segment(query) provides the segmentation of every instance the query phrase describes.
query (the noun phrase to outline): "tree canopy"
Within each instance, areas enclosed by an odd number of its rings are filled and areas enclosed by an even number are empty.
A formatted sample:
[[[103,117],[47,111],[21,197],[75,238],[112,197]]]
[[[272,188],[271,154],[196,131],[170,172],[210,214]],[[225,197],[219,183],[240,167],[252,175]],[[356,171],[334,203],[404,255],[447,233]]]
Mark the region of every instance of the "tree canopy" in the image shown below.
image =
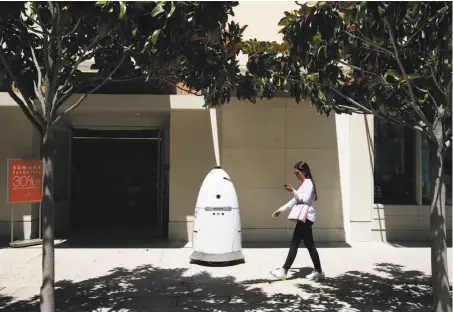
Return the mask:
[[[182,84],[195,93],[201,90],[209,102],[214,104],[229,97],[232,80],[228,77],[233,77],[239,72],[236,60],[243,29],[233,23],[227,25],[228,19],[238,2],[217,2],[130,1],[100,1],[96,2],[2,2],[0,13],[0,81],[35,126],[43,133],[45,127],[76,108],[88,94],[94,92],[107,83],[114,81],[127,81],[133,79],[145,79],[175,85]],[[68,110],[61,111],[62,104],[72,95],[88,88],[88,92]],[[94,60],[91,73],[87,75],[80,70],[80,64],[90,59]],[[13,90],[13,84],[20,92],[20,98]]]
[[[247,67],[249,74],[244,78],[248,82],[238,89],[240,99],[256,96],[272,97],[277,91],[289,91],[297,102],[307,98],[322,114],[337,113],[360,113],[371,114],[391,122],[406,125],[421,131],[435,141],[432,125],[439,122],[445,123],[445,140],[451,140],[452,36],[452,2],[319,2],[315,1],[300,4],[300,9],[285,13],[280,22],[283,43],[274,43],[249,40],[243,49],[249,56]]]

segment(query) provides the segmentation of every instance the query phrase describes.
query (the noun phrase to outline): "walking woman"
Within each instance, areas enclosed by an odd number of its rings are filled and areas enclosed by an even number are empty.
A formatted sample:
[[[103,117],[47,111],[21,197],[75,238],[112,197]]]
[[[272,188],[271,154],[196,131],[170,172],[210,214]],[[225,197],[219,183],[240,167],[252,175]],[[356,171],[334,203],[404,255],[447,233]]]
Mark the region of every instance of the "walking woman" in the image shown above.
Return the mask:
[[[294,174],[301,183],[300,187],[296,191],[292,185],[285,185],[286,190],[293,193],[294,197],[287,203],[272,214],[272,218],[278,218],[281,212],[291,209],[297,205],[303,204],[308,206],[308,211],[305,221],[297,221],[292,238],[290,243],[290,247],[287,258],[282,268],[276,269],[270,273],[277,279],[285,280],[287,276],[288,271],[292,266],[297,254],[300,243],[303,241],[306,248],[307,248],[314,266],[314,271],[306,277],[317,281],[325,277],[322,269],[318,253],[313,240],[312,226],[315,221],[315,211],[313,207],[313,202],[317,200],[317,196],[316,187],[308,164],[304,162],[299,162],[294,165]]]

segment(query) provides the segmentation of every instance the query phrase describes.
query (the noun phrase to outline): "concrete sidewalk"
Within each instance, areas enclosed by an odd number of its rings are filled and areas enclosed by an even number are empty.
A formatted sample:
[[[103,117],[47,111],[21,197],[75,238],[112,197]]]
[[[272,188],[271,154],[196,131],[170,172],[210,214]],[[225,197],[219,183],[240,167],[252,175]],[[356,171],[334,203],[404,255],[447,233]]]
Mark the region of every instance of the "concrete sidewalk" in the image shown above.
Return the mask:
[[[140,311],[300,311],[428,311],[431,302],[430,271],[430,248],[400,248],[382,243],[362,243],[349,248],[318,248],[327,279],[320,283],[309,282],[303,277],[310,272],[311,263],[307,251],[301,248],[290,276],[286,281],[272,281],[269,271],[282,265],[287,253],[287,248],[243,248],[246,264],[228,267],[204,267],[189,263],[190,248],[77,249],[56,248],[56,309],[63,312],[76,311]],[[39,289],[41,282],[41,247],[31,247],[23,249],[0,249],[0,311],[38,311]]]

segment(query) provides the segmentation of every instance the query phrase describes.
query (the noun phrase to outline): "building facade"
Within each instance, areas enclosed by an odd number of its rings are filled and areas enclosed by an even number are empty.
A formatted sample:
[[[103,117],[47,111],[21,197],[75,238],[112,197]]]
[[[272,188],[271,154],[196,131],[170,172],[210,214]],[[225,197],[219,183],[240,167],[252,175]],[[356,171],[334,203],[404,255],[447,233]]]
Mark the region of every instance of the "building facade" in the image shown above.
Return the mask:
[[[317,241],[340,242],[367,241],[423,241],[429,239],[429,169],[426,165],[429,161],[426,142],[419,134],[375,121],[372,116],[342,115],[321,116],[307,103],[296,104],[292,98],[280,97],[255,104],[234,100],[217,110],[221,165],[231,177],[235,185],[240,205],[243,242],[277,242],[290,240],[294,224],[283,217],[277,220],[271,219],[271,213],[287,201],[290,195],[284,189],[283,184],[297,184],[293,172],[293,165],[300,160],[310,163],[320,197],[316,204],[317,220],[314,231]],[[127,94],[94,94],[64,120],[57,135],[58,148],[55,159],[56,189],[55,223],[57,236],[63,238],[71,233],[75,219],[92,220],[92,225],[139,219],[143,220],[140,226],[156,228],[159,234],[172,241],[191,242],[194,207],[200,186],[207,173],[215,166],[214,151],[209,113],[204,107],[202,97],[176,93],[169,95]],[[157,140],[157,155],[150,169],[136,169],[153,177],[157,190],[143,201],[151,214],[131,208],[125,204],[115,220],[111,218],[114,202],[98,200],[103,185],[121,178],[106,175],[102,159],[89,154],[89,148],[84,152],[77,143],[94,137],[83,133],[114,133],[122,139],[133,138],[120,134],[133,131],[156,131],[147,138]],[[8,158],[39,158],[40,148],[38,135],[8,94],[0,92],[0,122],[5,130],[0,133],[0,181],[0,237],[10,235],[10,207],[6,202],[7,179],[6,162]],[[242,2],[236,10],[234,20],[248,25],[244,39],[279,40],[277,24],[283,13],[293,8],[292,2]],[[38,204],[20,204],[14,206],[15,237],[19,239],[37,236]],[[80,169],[74,164],[83,152],[87,155],[84,165],[94,163],[84,181],[93,181],[92,193],[80,193],[77,187],[85,187],[87,182],[79,183]],[[451,167],[446,170],[448,197],[447,217],[448,235],[451,240]],[[117,151],[104,158],[118,157],[110,168],[118,171],[122,162],[134,162],[134,158],[119,157],[122,149],[118,144]],[[241,63],[245,64],[246,58],[241,55]],[[128,200],[138,202],[138,196]]]

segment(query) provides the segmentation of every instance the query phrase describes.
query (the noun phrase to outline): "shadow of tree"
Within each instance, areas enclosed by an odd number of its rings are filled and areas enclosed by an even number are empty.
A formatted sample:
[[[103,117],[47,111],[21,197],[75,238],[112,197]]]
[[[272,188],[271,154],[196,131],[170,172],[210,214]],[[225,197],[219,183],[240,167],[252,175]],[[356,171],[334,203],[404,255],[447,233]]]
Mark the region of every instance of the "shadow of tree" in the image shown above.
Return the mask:
[[[271,280],[264,279],[258,280],[239,281],[232,277],[214,277],[207,272],[191,275],[188,269],[164,269],[146,265],[129,270],[125,268],[115,268],[106,275],[79,281],[64,280],[56,283],[56,310],[62,312],[83,311],[113,312],[138,311],[136,312],[161,311],[171,312],[178,311],[301,311],[371,311],[375,312],[394,311],[429,311],[432,299],[432,293],[429,277],[421,272],[405,270],[402,266],[386,263],[376,264],[374,272],[351,271],[333,278],[327,278],[319,284],[301,279],[299,283],[294,284],[295,279],[302,278],[309,272],[308,268],[303,268],[293,273],[289,281],[274,283],[282,283],[277,289],[279,293],[270,294],[263,289]],[[39,296],[19,301],[9,296],[0,296],[0,311],[23,312],[39,311]]]
[[[297,286],[304,292],[314,294],[310,299],[312,302],[316,302],[327,310],[338,311],[346,306],[353,311],[429,311],[433,299],[432,295],[431,282],[430,277],[423,274],[423,272],[404,270],[403,266],[386,263],[382,263],[375,266],[375,270],[377,274],[367,273],[356,271],[350,271],[343,275],[337,278],[328,278],[322,282],[322,287],[313,287],[312,285],[300,284]]]

